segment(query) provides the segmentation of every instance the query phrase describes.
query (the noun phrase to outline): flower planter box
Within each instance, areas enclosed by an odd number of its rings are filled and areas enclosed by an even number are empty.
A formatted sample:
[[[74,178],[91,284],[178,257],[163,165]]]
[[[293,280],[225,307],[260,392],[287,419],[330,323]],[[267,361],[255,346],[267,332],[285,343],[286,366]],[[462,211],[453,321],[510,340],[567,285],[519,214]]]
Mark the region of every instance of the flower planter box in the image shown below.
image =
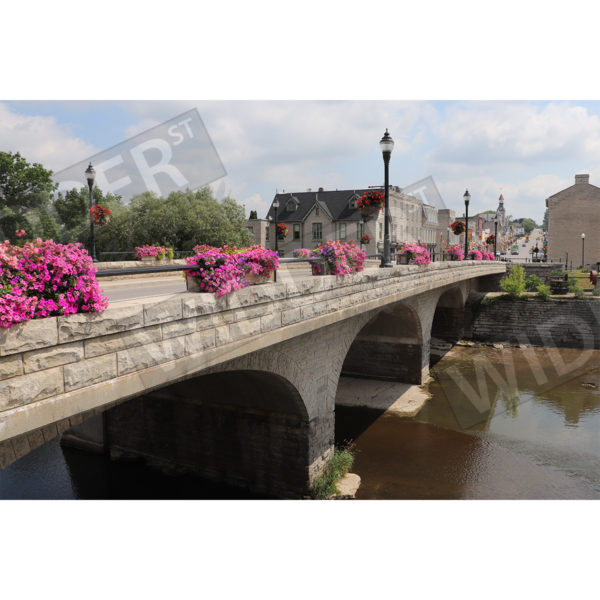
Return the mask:
[[[405,253],[406,254],[397,254],[397,264],[400,265],[408,265],[410,260],[409,255]]]
[[[260,276],[249,272],[246,276],[246,281],[247,279],[249,285],[255,285],[269,282],[274,280],[274,272],[272,271],[269,275],[265,276]],[[204,290],[201,290],[198,281],[193,277],[186,277],[186,285],[187,291],[192,292],[204,292]]]
[[[265,283],[269,281],[274,281],[274,271],[273,271],[267,275],[263,275],[261,276],[256,274],[250,273],[246,274],[246,279],[250,285],[253,285]]]
[[[331,268],[329,263],[323,263],[318,261],[310,262],[312,273],[312,275],[317,276],[327,275],[331,275]]]
[[[157,262],[157,258],[152,256],[146,256],[141,258],[141,261],[145,263],[152,263]]]

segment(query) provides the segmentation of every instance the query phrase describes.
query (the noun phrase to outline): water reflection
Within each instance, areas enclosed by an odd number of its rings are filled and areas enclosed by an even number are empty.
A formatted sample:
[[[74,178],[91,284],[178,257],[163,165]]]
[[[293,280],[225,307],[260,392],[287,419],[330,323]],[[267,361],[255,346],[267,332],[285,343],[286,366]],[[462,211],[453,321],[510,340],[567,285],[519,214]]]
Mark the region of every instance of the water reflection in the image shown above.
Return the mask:
[[[493,427],[492,420],[498,417],[518,419],[522,404],[531,401],[548,404],[552,409],[563,415],[566,424],[577,425],[585,415],[597,415],[600,411],[600,351],[584,351],[569,349],[543,348],[514,349],[472,348],[457,347],[431,372],[435,381],[429,386],[433,398],[419,415],[420,419],[460,430],[490,431]]]
[[[600,498],[600,351],[581,351],[569,349],[505,349],[457,347],[445,356],[432,371],[435,381],[428,386],[432,397],[415,419],[404,419],[380,413],[366,418],[354,409],[336,409],[336,438],[354,437],[357,454],[355,470],[363,479],[358,498]]]

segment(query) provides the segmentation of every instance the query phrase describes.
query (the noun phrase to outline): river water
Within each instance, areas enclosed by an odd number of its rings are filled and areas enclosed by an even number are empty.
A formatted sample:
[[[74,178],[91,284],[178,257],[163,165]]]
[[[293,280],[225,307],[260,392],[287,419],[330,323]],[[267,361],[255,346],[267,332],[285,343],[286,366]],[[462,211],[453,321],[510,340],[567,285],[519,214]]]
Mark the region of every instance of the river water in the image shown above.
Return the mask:
[[[477,348],[457,346],[432,368],[431,397],[416,417],[411,419],[363,409],[336,409],[336,435],[338,443],[352,441],[356,455],[353,471],[362,477],[357,499],[585,499],[600,498],[600,351],[540,348]]]
[[[357,408],[336,407],[336,444],[352,443],[357,457],[352,471],[361,476],[358,499],[585,499],[600,498],[600,350],[478,348],[456,346],[432,368],[433,381],[428,386],[431,397],[416,418],[399,417],[386,412]],[[0,472],[0,499],[237,499],[260,498],[246,492],[193,477],[169,477],[141,465],[112,463],[102,456],[60,446],[57,440],[42,446]]]

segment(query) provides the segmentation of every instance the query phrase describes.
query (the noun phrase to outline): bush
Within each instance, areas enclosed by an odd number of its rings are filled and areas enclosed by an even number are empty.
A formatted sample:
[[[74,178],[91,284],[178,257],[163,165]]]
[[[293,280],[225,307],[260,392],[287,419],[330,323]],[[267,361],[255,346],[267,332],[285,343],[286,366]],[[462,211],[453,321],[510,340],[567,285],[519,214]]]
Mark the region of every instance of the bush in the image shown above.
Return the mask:
[[[543,284],[539,284],[536,289],[537,291],[537,297],[544,301],[548,301],[550,297],[550,290],[549,286]]]
[[[594,289],[593,294],[594,297],[596,297],[600,296],[600,289]]]
[[[545,282],[541,278],[534,274],[533,274],[526,278],[526,291],[535,291],[539,289],[537,288]]]
[[[326,499],[339,492],[335,484],[349,471],[354,461],[354,457],[350,448],[344,448],[340,449],[335,447],[333,457],[321,475],[317,477],[314,481],[311,489],[312,495],[315,499]]]
[[[519,299],[525,290],[525,279],[524,270],[521,265],[513,265],[511,268],[510,273],[500,281],[500,288],[509,295],[510,299]]]
[[[577,290],[578,290],[582,289],[578,286],[577,281],[577,279],[570,277],[568,279],[568,291],[571,293],[577,294]]]
[[[574,287],[573,292],[574,294],[576,299],[580,299],[584,298],[584,293],[583,289],[577,286]]]

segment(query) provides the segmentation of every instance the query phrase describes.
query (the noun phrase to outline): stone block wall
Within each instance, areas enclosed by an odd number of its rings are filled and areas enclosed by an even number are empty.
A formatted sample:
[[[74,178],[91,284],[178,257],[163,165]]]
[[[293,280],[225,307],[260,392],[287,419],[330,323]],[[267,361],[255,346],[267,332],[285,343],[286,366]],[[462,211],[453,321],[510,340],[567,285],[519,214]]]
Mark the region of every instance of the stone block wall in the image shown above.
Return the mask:
[[[479,341],[498,342],[505,342],[543,346],[567,347],[589,349],[600,349],[600,299],[592,298],[580,300],[572,298],[560,299],[551,299],[545,302],[534,298],[525,301],[499,301],[480,307],[472,326],[472,338]]]

